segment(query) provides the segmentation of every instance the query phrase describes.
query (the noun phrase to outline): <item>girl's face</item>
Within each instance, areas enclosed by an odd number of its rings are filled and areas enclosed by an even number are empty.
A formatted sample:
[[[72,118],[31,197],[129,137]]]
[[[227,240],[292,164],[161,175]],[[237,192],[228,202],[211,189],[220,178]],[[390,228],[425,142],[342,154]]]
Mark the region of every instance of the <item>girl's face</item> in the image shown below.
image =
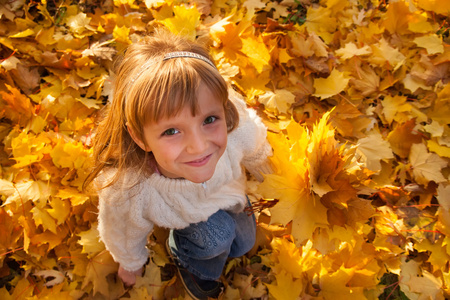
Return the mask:
[[[196,183],[201,183],[207,181],[213,176],[217,162],[224,153],[227,143],[227,128],[224,109],[222,104],[210,91],[202,82],[199,88],[197,96],[199,110],[194,117],[191,113],[189,106],[184,107],[178,115],[147,124],[144,128],[144,137],[148,146],[146,149],[143,144],[137,141],[140,147],[147,151],[151,151],[156,161],[158,169],[161,174],[169,178],[183,178]]]

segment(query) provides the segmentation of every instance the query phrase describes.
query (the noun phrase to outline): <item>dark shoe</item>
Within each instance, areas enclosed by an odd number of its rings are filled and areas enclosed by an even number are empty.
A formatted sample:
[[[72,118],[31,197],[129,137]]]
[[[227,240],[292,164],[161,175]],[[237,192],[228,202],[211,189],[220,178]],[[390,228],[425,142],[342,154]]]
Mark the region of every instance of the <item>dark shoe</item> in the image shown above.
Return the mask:
[[[171,250],[168,240],[166,242],[166,249],[169,255],[177,268],[181,281],[185,289],[191,297],[195,300],[206,300],[209,298],[217,298],[223,290],[224,285],[218,281],[203,280],[191,273],[185,268],[181,265],[176,257]]]

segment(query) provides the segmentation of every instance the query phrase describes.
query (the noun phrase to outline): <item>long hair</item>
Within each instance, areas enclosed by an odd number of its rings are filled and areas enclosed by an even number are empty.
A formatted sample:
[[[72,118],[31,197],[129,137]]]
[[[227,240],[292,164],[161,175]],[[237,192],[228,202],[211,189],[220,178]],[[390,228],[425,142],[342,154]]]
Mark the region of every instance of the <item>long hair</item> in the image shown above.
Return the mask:
[[[196,53],[211,60],[208,51],[202,46],[183,37],[172,34],[164,30],[158,30],[153,34],[145,38],[141,41],[130,45],[123,56],[116,59],[115,63],[116,75],[113,92],[113,98],[104,109],[104,117],[96,131],[93,144],[94,166],[93,170],[86,180],[84,186],[87,187],[99,174],[104,168],[112,168],[116,169],[115,176],[108,182],[103,184],[98,188],[103,188],[116,182],[124,171],[132,169],[135,175],[149,175],[154,171],[149,167],[152,162],[152,155],[139,147],[131,137],[127,128],[133,131],[135,137],[145,143],[143,128],[149,122],[157,122],[161,119],[176,116],[185,106],[189,106],[194,116],[198,110],[197,103],[197,91],[200,84],[205,84],[217,99],[223,103],[228,132],[232,131],[237,125],[239,121],[238,113],[235,106],[228,98],[228,88],[227,84],[216,68],[203,60],[190,57],[184,57],[162,60],[167,53],[178,51],[186,51]]]

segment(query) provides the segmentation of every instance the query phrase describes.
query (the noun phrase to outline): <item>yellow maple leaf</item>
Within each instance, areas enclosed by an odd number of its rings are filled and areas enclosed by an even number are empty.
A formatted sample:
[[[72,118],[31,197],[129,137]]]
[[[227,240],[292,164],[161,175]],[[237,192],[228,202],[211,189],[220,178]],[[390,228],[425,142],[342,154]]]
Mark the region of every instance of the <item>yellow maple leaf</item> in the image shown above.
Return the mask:
[[[76,188],[68,187],[61,187],[58,191],[56,195],[56,196],[61,198],[62,199],[70,199],[72,206],[76,206],[84,204],[88,199],[89,201],[89,196],[83,193],[80,193]]]
[[[305,35],[290,33],[289,34],[291,42],[292,42],[293,48],[291,49],[292,53],[298,56],[307,58],[314,55],[318,57],[328,57],[328,47],[326,43],[322,40],[321,40],[319,36],[313,32],[306,36]]]
[[[21,132],[18,136],[13,138],[11,142],[12,153],[14,158],[17,162],[14,166],[17,168],[21,168],[28,165],[38,162],[42,160],[45,154],[48,154],[51,150],[50,141],[45,134],[34,135],[34,134],[23,132]]]
[[[265,105],[265,107],[267,110],[276,114],[287,114],[291,104],[295,103],[295,95],[290,92],[290,91],[282,89],[282,90],[269,91],[264,94],[259,96],[258,99],[259,102]]]
[[[314,83],[315,92],[313,95],[320,98],[322,100],[333,96],[338,94],[344,90],[347,86],[350,79],[344,72],[341,72],[334,68],[327,78],[315,78]]]
[[[358,300],[367,299],[364,294],[364,289],[361,287],[350,287],[346,285],[355,274],[355,268],[346,268],[345,266],[341,265],[339,269],[334,272],[330,272],[326,267],[322,267],[320,278],[320,289],[321,287],[320,295],[326,299],[345,300],[352,300],[350,299]]]
[[[6,184],[7,190],[2,190],[2,195],[4,191],[7,192],[3,194],[9,195],[3,205],[7,205],[14,202],[20,205],[30,200],[35,202],[47,200],[51,193],[51,188],[49,188],[48,184],[42,181],[26,180],[12,185]],[[3,181],[1,186],[5,186],[5,182]],[[13,186],[13,190],[9,189]]]
[[[434,140],[428,140],[427,145],[427,146],[430,151],[435,153],[441,157],[445,157],[450,158],[450,147],[445,146],[441,145],[437,142]]]
[[[415,133],[414,128],[416,126],[415,121],[412,119],[405,123],[394,127],[394,129],[388,134],[387,139],[391,146],[393,152],[403,158],[409,157],[410,149],[412,144],[421,143],[422,139],[420,135]]]
[[[309,33],[315,33],[321,37],[326,43],[330,43],[332,39],[333,34],[336,29],[336,24],[337,24],[336,20],[332,15],[332,10],[322,6],[317,7],[313,6],[308,6],[307,13],[305,25]]]
[[[441,38],[435,34],[432,34],[424,36],[415,38],[414,42],[418,47],[425,48],[427,51],[429,55],[431,55],[444,52],[444,46]]]
[[[166,1],[162,0],[145,0],[144,2],[147,8],[149,9],[153,8],[157,8],[163,5]]]
[[[301,279],[293,279],[292,275],[286,272],[280,272],[282,273],[275,274],[276,284],[266,284],[269,290],[269,293],[276,299],[283,299],[287,300],[292,299],[298,299],[302,292],[303,288],[303,284]]]
[[[270,244],[273,250],[271,257],[272,266],[274,273],[278,274],[284,272],[286,272],[294,278],[300,279],[304,277],[305,273],[318,272],[319,263],[322,258],[320,253],[313,247],[313,243],[309,239],[303,247],[298,247],[293,243],[284,238],[273,238]]]
[[[67,17],[66,21],[67,27],[68,25],[71,31],[71,32],[75,34],[76,35],[82,35],[87,28],[91,20],[85,13],[79,12],[81,13]]]
[[[448,16],[450,15],[450,2],[446,1],[434,0],[415,0],[415,4],[420,7],[426,10],[436,12],[436,13]]]
[[[267,198],[280,200],[271,210],[272,217],[271,222],[285,225],[292,221],[292,233],[298,243],[300,243],[304,240],[310,238],[315,227],[319,224],[327,224],[326,209],[320,202],[318,197],[314,195],[310,192],[309,186],[307,154],[308,140],[309,139],[307,131],[295,122],[291,122],[287,136],[273,134],[269,132],[268,137],[269,141],[274,148],[274,155],[271,159],[276,169],[276,173],[267,175],[264,181],[258,188],[258,192]]]
[[[374,130],[370,132],[367,137],[363,138],[358,141],[357,153],[361,154],[362,158],[365,163],[367,168],[373,171],[381,171],[381,165],[380,160],[386,160],[393,159],[394,157],[393,153],[388,141],[384,140],[380,133]]]
[[[115,26],[115,27],[113,31],[113,36],[115,40],[126,45],[131,44],[131,41],[129,37],[130,31],[130,29],[124,26],[122,27]]]
[[[53,198],[52,198],[50,203],[51,203],[52,208],[47,209],[47,211],[53,218],[57,220],[57,225],[64,223],[70,212],[70,206],[68,202],[56,197],[55,197]]]
[[[441,183],[446,181],[446,179],[441,172],[441,169],[447,166],[447,161],[441,158],[437,155],[433,153],[429,153],[426,146],[421,143],[419,144],[413,144],[411,148],[411,152],[409,158],[411,164],[414,177],[417,183],[427,186],[430,181],[433,181],[437,183]]]
[[[2,104],[2,108],[6,110],[6,116],[13,121],[19,124],[24,125],[32,118],[34,112],[34,108],[29,98],[24,95],[17,89],[9,85],[5,84],[9,92],[0,91],[0,95],[3,101],[5,101],[7,105]]]
[[[406,58],[398,49],[393,47],[383,38],[380,41],[380,42],[372,45],[372,55],[368,57],[369,62],[382,66],[385,66],[387,62],[392,67],[394,71],[401,67],[405,63]]]
[[[410,276],[409,281],[402,280],[402,291],[411,299],[415,299],[424,300],[428,299],[439,300],[443,300],[445,299],[442,288],[442,283],[440,279],[436,277],[432,274],[425,270],[423,270],[421,276]],[[405,285],[409,287],[409,289],[405,289]]]
[[[56,220],[50,216],[50,215],[46,210],[45,208],[41,208],[37,206],[36,206],[31,209],[31,211],[33,214],[33,218],[36,225],[36,226],[41,225],[44,229],[45,230],[49,230],[53,233],[55,234],[57,233],[56,228]]]
[[[48,230],[44,231],[43,233],[37,234],[32,235],[31,240],[31,244],[38,245],[44,244],[48,244],[48,251],[55,248],[56,247],[61,245],[63,241],[66,237],[68,233],[68,230],[65,230],[58,226],[57,231],[57,235],[52,232]]]
[[[159,266],[155,264],[151,259],[145,267],[145,276],[138,276],[136,279],[135,289],[145,289],[146,292],[154,298],[151,299],[164,299],[164,290],[168,282],[162,282],[161,277],[161,270]]]
[[[433,243],[431,243],[428,239],[424,239],[414,244],[414,248],[419,252],[424,252],[429,251],[429,256],[427,261],[430,263],[433,268],[433,271],[441,270],[445,272],[444,267],[441,262],[450,260],[450,256],[447,252],[446,246],[443,242],[444,238],[441,238]]]
[[[196,29],[199,24],[201,15],[195,6],[188,7],[184,5],[173,6],[173,17],[165,19],[158,21],[163,24],[172,32],[176,34],[181,34],[191,39],[191,40],[195,40],[196,34]]]
[[[376,230],[382,235],[398,235],[405,227],[403,221],[391,208],[386,206],[378,207],[378,212],[375,216],[375,221],[376,219],[375,226]]]
[[[386,119],[390,124],[395,120],[400,123],[407,121],[410,117],[409,115],[413,107],[407,102],[407,97],[398,95],[394,96],[387,95],[381,102],[384,108],[383,113]]]
[[[116,6],[125,5],[129,5],[131,9],[132,8],[135,8],[136,9],[140,7],[135,4],[135,0],[114,0],[114,5]]]
[[[89,258],[90,258],[96,255],[105,249],[105,248],[104,244],[100,241],[99,237],[99,233],[97,229],[97,223],[92,223],[90,229],[86,231],[81,232],[76,235],[80,237],[80,239],[77,243],[83,246],[82,254],[83,253],[87,253]]]
[[[336,54],[341,57],[341,59],[345,60],[353,57],[354,56],[358,56],[367,55],[372,53],[371,47],[367,45],[361,48],[359,48],[352,42],[348,42],[350,43],[346,43],[344,48],[339,48],[341,49],[336,50]]]
[[[410,8],[407,2],[403,1],[389,3],[388,7],[383,24],[388,31],[393,34],[396,33],[401,34],[405,34],[409,33],[408,28],[409,19],[411,12]]]
[[[410,19],[408,25],[408,29],[413,32],[418,33],[430,33],[434,31],[432,24],[429,22],[426,13],[416,12],[415,12],[413,16]]]
[[[256,69],[258,73],[262,73],[265,69],[270,69],[269,61],[271,57],[269,51],[266,47],[263,41],[261,36],[256,37],[250,36],[252,37],[242,38],[242,52],[247,56],[249,61]]]
[[[432,111],[428,112],[428,116],[441,124],[447,124],[449,123],[450,109],[450,85],[446,84],[443,88],[438,94],[438,98],[435,102],[433,108],[432,106]]]
[[[271,242],[271,247],[275,250],[272,252],[272,256],[271,260],[274,262],[277,262],[274,267],[275,273],[280,273],[285,272],[289,274],[293,278],[301,278],[304,270],[304,266],[302,265],[300,249],[294,244],[285,239],[279,238],[274,238]]]
[[[255,279],[253,274],[248,275],[240,274],[235,271],[232,282],[233,286],[239,289],[241,293],[240,294],[241,299],[250,299],[259,298],[267,294],[265,286],[258,278],[256,278],[257,282],[255,284]]]
[[[431,124],[430,124],[423,126],[423,129],[427,132],[433,137],[440,137],[443,135],[444,131],[444,127],[438,122],[434,120],[432,120]]]
[[[72,168],[79,169],[83,167],[88,162],[88,158],[91,152],[91,150],[85,148],[85,147],[82,143],[78,142],[66,143],[65,141],[59,140],[56,146],[52,150],[50,154],[55,165],[61,168]]]
[[[110,293],[108,281],[107,276],[112,273],[117,272],[118,266],[114,261],[109,252],[105,250],[89,260],[86,269],[86,274],[82,284],[83,289],[89,284],[93,284],[93,295],[99,293],[106,297],[109,297]]]

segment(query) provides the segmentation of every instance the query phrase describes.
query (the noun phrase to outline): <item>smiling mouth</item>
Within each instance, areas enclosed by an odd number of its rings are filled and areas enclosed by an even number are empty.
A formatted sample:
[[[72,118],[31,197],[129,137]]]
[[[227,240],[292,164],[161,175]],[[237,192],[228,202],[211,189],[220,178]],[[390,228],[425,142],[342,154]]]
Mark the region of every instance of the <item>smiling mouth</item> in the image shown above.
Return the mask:
[[[191,166],[202,166],[206,164],[209,160],[211,158],[212,154],[210,154],[197,160],[190,161],[185,164],[187,164]]]

